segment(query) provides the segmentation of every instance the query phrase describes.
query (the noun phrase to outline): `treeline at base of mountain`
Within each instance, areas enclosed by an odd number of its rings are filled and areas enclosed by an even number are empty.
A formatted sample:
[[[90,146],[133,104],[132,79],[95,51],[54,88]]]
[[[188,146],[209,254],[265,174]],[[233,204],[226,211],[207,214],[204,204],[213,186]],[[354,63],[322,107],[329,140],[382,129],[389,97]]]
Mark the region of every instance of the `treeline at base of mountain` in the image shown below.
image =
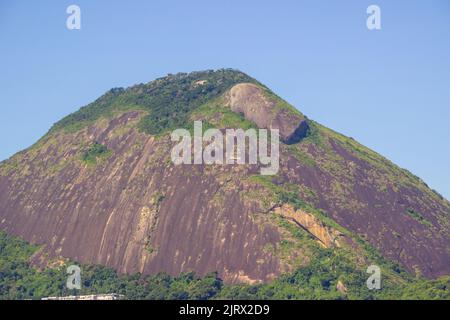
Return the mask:
[[[40,248],[0,231],[0,299],[39,299],[44,297],[59,296],[115,293],[123,295],[127,299],[193,299],[197,300],[218,299],[446,299],[450,299],[450,277],[445,277],[435,280],[429,280],[422,278],[414,278],[398,268],[398,278],[382,281],[381,290],[369,290],[365,284],[370,275],[361,270],[357,270],[343,252],[324,249],[317,250],[317,258],[307,266],[298,268],[294,272],[282,276],[270,283],[253,285],[242,284],[226,286],[215,271],[200,278],[193,273],[183,273],[176,277],[162,273],[154,275],[118,275],[113,269],[102,266],[86,265],[81,266],[82,286],[80,290],[69,290],[66,286],[67,277],[66,268],[72,263],[67,261],[57,267],[48,267],[41,270],[31,264],[29,259]]]

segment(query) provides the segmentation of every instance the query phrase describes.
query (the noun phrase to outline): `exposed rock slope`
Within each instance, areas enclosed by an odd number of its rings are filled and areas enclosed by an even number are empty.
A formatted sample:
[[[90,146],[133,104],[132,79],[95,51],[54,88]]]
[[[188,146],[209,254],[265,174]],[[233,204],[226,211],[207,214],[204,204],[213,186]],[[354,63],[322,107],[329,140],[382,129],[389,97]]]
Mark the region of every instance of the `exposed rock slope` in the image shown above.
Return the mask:
[[[164,271],[173,274],[193,270],[200,274],[218,270],[226,282],[249,282],[268,281],[299,264],[309,263],[312,248],[290,238],[280,217],[289,218],[326,247],[347,247],[353,252],[363,251],[360,240],[375,247],[387,258],[399,262],[410,272],[432,277],[450,274],[449,203],[431,190],[419,179],[351,139],[338,134],[308,119],[254,80],[237,71],[223,70],[171,76],[126,89],[114,89],[91,105],[64,119],[32,147],[15,155],[0,165],[0,229],[45,247],[35,261],[42,261],[61,256],[85,263],[96,263],[111,266],[122,272],[154,273]],[[284,142],[281,147],[280,172],[275,177],[260,177],[258,165],[188,165],[174,166],[170,160],[171,141],[168,134],[172,128],[185,127],[199,119],[219,128],[242,127],[279,128]],[[361,254],[360,265],[371,262]],[[292,244],[286,251],[284,245],[289,237]]]
[[[255,123],[260,128],[274,128],[279,130],[282,141],[289,144],[296,143],[306,136],[308,128],[307,120],[298,111],[285,107],[279,106],[279,101],[271,97],[260,87],[251,83],[241,83],[232,87],[226,95],[225,104],[229,105],[234,112],[243,113],[246,119]]]

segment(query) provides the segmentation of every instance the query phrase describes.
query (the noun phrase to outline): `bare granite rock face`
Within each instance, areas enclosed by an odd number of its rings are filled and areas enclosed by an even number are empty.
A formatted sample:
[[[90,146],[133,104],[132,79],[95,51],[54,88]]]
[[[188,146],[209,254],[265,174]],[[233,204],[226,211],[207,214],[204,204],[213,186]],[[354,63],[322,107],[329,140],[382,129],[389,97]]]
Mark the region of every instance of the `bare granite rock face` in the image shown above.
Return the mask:
[[[194,271],[200,275],[216,270],[226,283],[250,283],[267,282],[290,270],[295,257],[306,253],[293,251],[284,257],[281,245],[286,233],[271,218],[274,208],[279,208],[279,216],[290,220],[307,231],[325,247],[334,248],[346,244],[347,240],[340,232],[327,226],[310,212],[278,204],[270,187],[258,183],[259,165],[174,165],[169,158],[173,143],[168,135],[154,136],[138,130],[138,123],[147,114],[141,110],[129,110],[107,117],[103,117],[76,131],[57,130],[48,134],[30,148],[0,164],[0,229],[43,247],[34,258],[36,264],[46,264],[49,259],[69,258],[82,263],[100,264],[112,267],[123,273],[141,272],[148,275],[163,272],[178,276],[179,272]],[[272,180],[272,188],[288,189],[299,199],[324,212],[327,218],[378,249],[386,258],[399,262],[410,272],[432,278],[450,274],[449,230],[450,204],[430,190],[421,180],[354,141],[306,119],[302,114],[283,105],[257,84],[242,83],[234,86],[223,95],[225,105],[262,128],[278,128],[284,143],[280,147],[280,171]],[[83,160],[83,154],[95,142],[107,147],[108,152],[93,165]],[[316,136],[308,136],[308,127],[315,125]]]
[[[113,267],[122,273],[141,272],[147,274],[162,272],[177,275],[181,272],[194,271],[200,275],[217,270],[225,281],[230,283],[239,282],[255,283],[274,279],[280,272],[280,262],[277,256],[263,249],[268,244],[276,246],[281,236],[270,223],[257,224],[253,221],[251,215],[258,207],[257,202],[244,205],[239,194],[245,189],[239,178],[257,170],[244,166],[191,166],[187,165],[175,166],[170,162],[170,149],[172,144],[168,138],[157,140],[153,137],[139,132],[131,125],[138,122],[141,116],[140,112],[129,112],[111,120],[98,122],[74,134],[61,132],[45,139],[36,147],[18,156],[18,160],[25,169],[0,175],[0,228],[10,234],[20,236],[30,242],[44,246],[40,253],[34,257],[36,263],[43,264],[49,259],[61,256],[83,263],[101,264]],[[94,141],[104,144],[113,154],[93,168],[80,161],[80,149]]]
[[[251,83],[240,83],[231,88],[225,97],[226,104],[235,112],[244,114],[246,119],[255,123],[259,128],[274,129],[279,130],[281,140],[288,144],[296,143],[306,136],[308,129],[308,123],[306,118],[297,112],[293,112],[287,108],[282,108],[277,105],[278,101],[270,96],[260,87]]]

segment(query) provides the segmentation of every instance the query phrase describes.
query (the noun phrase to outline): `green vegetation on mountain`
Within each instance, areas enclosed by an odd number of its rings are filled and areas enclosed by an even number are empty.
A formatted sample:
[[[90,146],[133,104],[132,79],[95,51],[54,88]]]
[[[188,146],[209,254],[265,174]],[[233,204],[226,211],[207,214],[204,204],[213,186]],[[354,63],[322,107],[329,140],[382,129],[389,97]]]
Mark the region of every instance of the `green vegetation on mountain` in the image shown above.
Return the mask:
[[[414,219],[427,226],[430,226],[431,228],[432,224],[426,219],[425,219],[421,213],[415,211],[414,209],[408,208],[406,211],[406,213]]]
[[[71,131],[75,131],[98,119],[102,116],[109,115],[118,110],[139,109],[147,111],[148,115],[140,122],[140,128],[145,132],[156,135],[173,129],[186,127],[189,123],[189,115],[194,109],[219,96],[235,84],[243,82],[256,82],[254,79],[241,72],[230,69],[224,69],[217,71],[210,71],[187,73],[180,73],[161,78],[145,84],[136,85],[127,89],[121,88],[114,88],[92,103],[62,119],[54,125],[51,131],[63,129]]]
[[[215,272],[200,278],[193,273],[184,273],[176,277],[171,277],[165,274],[159,274],[151,276],[142,276],[138,274],[120,276],[112,269],[101,266],[82,266],[82,286],[81,290],[69,290],[66,286],[67,277],[66,268],[73,262],[67,262],[62,266],[40,270],[32,266],[29,261],[33,253],[37,251],[39,247],[31,245],[20,239],[8,236],[4,232],[0,232],[0,299],[39,299],[44,297],[109,293],[119,293],[124,295],[129,299],[209,299],[215,297],[222,287],[222,283]]]
[[[234,129],[239,128],[245,130],[252,128],[257,129],[256,125],[252,122],[248,120],[241,114],[233,112],[231,109],[223,107],[225,103],[222,97],[213,99],[193,110],[190,114],[190,121],[186,127],[192,129],[193,125],[193,121],[202,121],[204,129],[209,128],[215,128],[219,129],[230,128]]]
[[[97,142],[95,142],[83,153],[82,157],[82,161],[89,165],[96,165],[98,161],[100,161],[106,158],[111,155],[111,151],[107,149],[107,147]]]
[[[65,268],[73,262],[67,262],[62,266],[40,270],[30,264],[30,258],[39,248],[14,237],[7,236],[4,232],[0,232],[0,299],[38,299],[51,296],[115,293],[123,294],[128,299],[299,299],[450,299],[450,277],[434,280],[414,279],[403,275],[400,281],[382,280],[382,290],[367,290],[366,281],[369,275],[363,271],[354,269],[353,263],[347,254],[327,249],[318,250],[311,263],[279,278],[271,283],[254,285],[225,285],[215,272],[200,278],[193,273],[183,273],[176,277],[161,273],[156,275],[146,276],[138,274],[120,276],[112,269],[101,266],[82,266],[82,290],[70,290],[66,288],[67,275]],[[347,292],[338,291],[336,287],[339,280],[344,284]]]

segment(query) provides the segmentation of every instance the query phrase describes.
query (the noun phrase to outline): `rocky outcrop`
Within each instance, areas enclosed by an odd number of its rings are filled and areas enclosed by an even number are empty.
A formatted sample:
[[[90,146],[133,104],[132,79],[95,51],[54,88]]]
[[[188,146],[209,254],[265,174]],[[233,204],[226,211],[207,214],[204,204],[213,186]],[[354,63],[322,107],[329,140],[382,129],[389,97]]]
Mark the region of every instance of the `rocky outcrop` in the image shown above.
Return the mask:
[[[290,144],[296,143],[306,136],[308,131],[308,123],[306,118],[299,113],[292,110],[287,106],[279,107],[280,101],[270,97],[260,86],[250,83],[242,83],[233,86],[225,96],[226,103],[234,112],[241,113],[250,121],[254,122],[259,128],[274,129],[279,130],[281,140],[285,143]]]
[[[296,211],[291,205],[285,204],[281,206],[274,209],[275,213],[280,215],[283,217],[288,219],[306,231],[316,239],[319,244],[326,248],[339,247],[344,240],[345,235],[337,230],[325,225],[318,219],[312,214],[300,209]]]

